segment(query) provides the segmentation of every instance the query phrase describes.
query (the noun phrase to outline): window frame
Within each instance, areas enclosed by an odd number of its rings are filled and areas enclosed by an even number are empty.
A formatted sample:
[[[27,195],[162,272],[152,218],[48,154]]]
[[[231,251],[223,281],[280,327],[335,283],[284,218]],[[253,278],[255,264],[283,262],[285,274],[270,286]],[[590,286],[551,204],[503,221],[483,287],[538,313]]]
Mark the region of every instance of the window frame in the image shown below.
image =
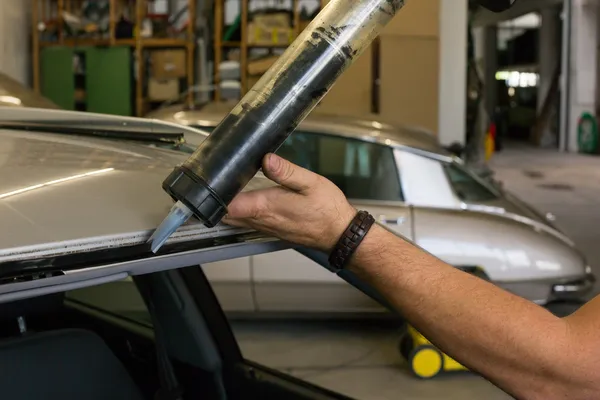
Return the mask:
[[[302,130],[298,129],[292,135],[302,134],[311,135],[320,138],[331,138],[347,142],[355,142],[361,144],[365,144],[380,147],[389,152],[390,159],[393,164],[394,176],[395,182],[397,183],[399,192],[398,195],[398,199],[375,199],[352,197],[348,197],[349,200],[361,202],[369,202],[373,204],[406,204],[406,197],[402,185],[401,172],[394,153],[395,148],[394,147],[372,141],[351,137],[341,134],[334,134],[323,131]],[[315,172],[321,175],[327,177],[319,172]]]
[[[394,149],[397,164],[401,164],[400,170],[403,176],[402,182],[407,204],[411,206],[441,209],[456,209],[460,208],[460,201],[453,190],[447,176],[445,175],[444,166],[445,160],[438,157],[434,154],[408,147],[398,147]],[[411,184],[417,178],[420,182],[424,180],[418,175],[422,175],[423,170],[430,186],[432,180],[437,192],[434,197],[430,196],[423,196],[423,191],[419,189],[422,183],[419,183],[416,190],[411,188]],[[425,165],[425,169],[417,168],[414,164],[415,160],[429,164]],[[420,194],[415,195],[416,191]],[[435,186],[437,184],[441,186]]]
[[[449,186],[453,193],[460,202],[467,204],[476,204],[500,200],[502,196],[493,186],[487,183],[480,177],[475,173],[465,166],[465,165],[455,160],[451,162],[442,162],[442,168],[448,182]],[[455,188],[452,180],[449,174],[448,168],[452,167],[456,168],[461,172],[469,177],[484,188],[495,197],[484,200],[463,200],[457,192]]]

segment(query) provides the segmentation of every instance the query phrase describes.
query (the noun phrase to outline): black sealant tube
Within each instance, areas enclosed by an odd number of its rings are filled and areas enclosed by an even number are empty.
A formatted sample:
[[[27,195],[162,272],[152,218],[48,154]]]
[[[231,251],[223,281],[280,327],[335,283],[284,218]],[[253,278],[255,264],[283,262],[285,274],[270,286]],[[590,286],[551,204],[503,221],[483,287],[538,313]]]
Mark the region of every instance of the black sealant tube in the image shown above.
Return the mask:
[[[276,151],[299,124],[325,95],[339,77],[368,46],[384,27],[404,5],[404,0],[332,0],[260,80],[242,99],[189,158],[172,172],[163,183],[163,189],[175,199],[182,202],[208,226],[215,226],[226,213],[227,206],[260,169],[262,160],[267,153]]]

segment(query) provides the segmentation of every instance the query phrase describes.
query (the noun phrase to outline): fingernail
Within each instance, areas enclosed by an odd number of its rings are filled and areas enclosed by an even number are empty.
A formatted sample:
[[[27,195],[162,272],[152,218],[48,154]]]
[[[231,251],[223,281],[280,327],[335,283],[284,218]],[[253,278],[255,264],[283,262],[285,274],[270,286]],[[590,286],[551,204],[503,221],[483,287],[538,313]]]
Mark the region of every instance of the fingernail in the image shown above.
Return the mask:
[[[270,154],[269,153],[267,162],[270,170],[272,171],[276,171],[280,168],[281,162],[280,158],[274,154]]]

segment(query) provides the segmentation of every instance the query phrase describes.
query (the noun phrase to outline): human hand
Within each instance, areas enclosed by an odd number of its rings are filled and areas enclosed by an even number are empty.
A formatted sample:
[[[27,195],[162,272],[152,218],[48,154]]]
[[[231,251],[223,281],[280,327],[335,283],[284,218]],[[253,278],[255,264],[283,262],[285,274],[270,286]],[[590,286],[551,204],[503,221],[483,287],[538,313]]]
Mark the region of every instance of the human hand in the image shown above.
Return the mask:
[[[273,235],[287,241],[328,252],[333,248],[357,212],[349,203],[339,188],[325,178],[298,166],[274,154],[268,154],[263,161],[263,174],[281,186],[241,193],[229,204],[227,216],[222,220],[227,224],[240,227],[247,227]]]

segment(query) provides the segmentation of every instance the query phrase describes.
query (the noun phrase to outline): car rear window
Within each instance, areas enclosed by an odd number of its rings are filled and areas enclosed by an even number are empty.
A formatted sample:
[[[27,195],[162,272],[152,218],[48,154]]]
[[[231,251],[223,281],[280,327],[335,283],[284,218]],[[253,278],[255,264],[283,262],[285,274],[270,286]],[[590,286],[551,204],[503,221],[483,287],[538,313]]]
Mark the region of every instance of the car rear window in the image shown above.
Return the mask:
[[[295,131],[278,150],[277,154],[303,167],[326,177],[339,187],[348,198],[356,199],[390,201],[403,201],[399,175],[392,148],[378,144],[324,134]]]
[[[498,198],[498,196],[493,190],[489,188],[478,178],[471,172],[455,164],[445,164],[445,170],[451,185],[454,191],[460,200],[467,202],[480,202],[493,200]]]

